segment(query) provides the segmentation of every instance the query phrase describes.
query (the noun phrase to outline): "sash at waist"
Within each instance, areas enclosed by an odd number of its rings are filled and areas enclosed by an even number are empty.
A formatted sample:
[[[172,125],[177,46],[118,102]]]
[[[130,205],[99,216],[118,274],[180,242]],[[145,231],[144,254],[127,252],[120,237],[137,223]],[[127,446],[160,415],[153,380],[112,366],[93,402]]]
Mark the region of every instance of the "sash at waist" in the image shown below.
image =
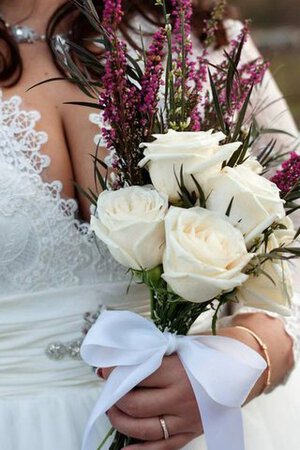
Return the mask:
[[[83,337],[83,329],[86,325],[85,320],[86,313],[95,314],[101,305],[114,309],[128,309],[147,317],[149,306],[148,292],[143,285],[133,285],[127,294],[128,282],[112,282],[89,286],[79,286],[67,289],[46,291],[20,296],[0,297],[0,396],[28,394],[57,387],[63,387],[89,384],[96,379],[90,367],[86,366],[83,362],[66,355],[60,360],[48,358],[46,351],[50,344],[57,343],[67,345]]]

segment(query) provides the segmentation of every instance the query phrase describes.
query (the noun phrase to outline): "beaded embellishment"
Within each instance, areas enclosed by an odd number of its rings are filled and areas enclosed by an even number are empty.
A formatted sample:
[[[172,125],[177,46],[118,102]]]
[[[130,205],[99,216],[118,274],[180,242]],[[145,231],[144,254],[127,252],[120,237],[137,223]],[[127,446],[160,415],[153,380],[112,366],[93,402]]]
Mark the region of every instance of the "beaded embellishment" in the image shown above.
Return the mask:
[[[59,341],[50,343],[46,348],[45,352],[48,358],[54,360],[59,361],[65,359],[66,357],[70,358],[74,360],[81,360],[80,352],[80,348],[85,336],[96,321],[104,308],[101,304],[95,312],[86,312],[84,315],[84,324],[82,328],[82,334],[84,335],[67,343],[64,343]]]

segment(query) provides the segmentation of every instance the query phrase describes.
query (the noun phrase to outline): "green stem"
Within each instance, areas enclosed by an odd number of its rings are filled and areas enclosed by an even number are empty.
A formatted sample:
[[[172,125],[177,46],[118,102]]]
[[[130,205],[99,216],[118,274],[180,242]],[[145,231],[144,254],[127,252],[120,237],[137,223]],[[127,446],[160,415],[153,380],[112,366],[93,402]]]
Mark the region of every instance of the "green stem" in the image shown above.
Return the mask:
[[[217,335],[217,324],[218,314],[223,304],[223,301],[219,300],[219,303],[213,316],[212,321],[212,331],[213,335]]]
[[[167,63],[165,79],[165,108],[168,118],[170,110],[174,110],[174,88],[173,78],[172,71],[173,67],[172,52],[172,38],[171,25],[169,20],[169,16],[167,12],[166,4],[165,0],[163,0],[162,4],[163,8],[163,12],[165,24],[167,31],[167,40],[168,48]],[[169,99],[169,104],[167,103]]]
[[[107,441],[112,435],[115,431],[116,430],[112,427],[104,438],[103,440],[97,449],[97,450],[101,450],[104,445]]]
[[[150,297],[150,306],[151,316],[151,320],[154,321],[155,315],[155,294],[154,289],[150,288],[149,287]]]
[[[186,72],[186,61],[185,42],[186,38],[185,33],[184,21],[185,17],[184,11],[182,11],[181,14],[181,23],[182,43],[182,78],[181,82],[182,96],[182,102],[181,109],[182,107],[181,114],[181,122],[184,123],[185,119],[185,100]]]

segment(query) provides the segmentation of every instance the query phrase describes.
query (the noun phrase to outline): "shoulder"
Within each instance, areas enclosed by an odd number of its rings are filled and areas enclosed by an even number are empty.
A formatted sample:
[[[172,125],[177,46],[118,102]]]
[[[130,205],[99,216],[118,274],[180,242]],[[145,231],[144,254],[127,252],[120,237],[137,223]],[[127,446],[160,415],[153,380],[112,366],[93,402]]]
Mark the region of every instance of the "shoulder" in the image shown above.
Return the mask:
[[[243,30],[245,25],[242,21],[233,19],[224,19],[224,25],[228,38],[229,42],[238,39],[241,34]],[[246,63],[258,58],[262,56],[261,55],[255,43],[250,29],[250,33],[245,43],[242,54],[242,62]]]

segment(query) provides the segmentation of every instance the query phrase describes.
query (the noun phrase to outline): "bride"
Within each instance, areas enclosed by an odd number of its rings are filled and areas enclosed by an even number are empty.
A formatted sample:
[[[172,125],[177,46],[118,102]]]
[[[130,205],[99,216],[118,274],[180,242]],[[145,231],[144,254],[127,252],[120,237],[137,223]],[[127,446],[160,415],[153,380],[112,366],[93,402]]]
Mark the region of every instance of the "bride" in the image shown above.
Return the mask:
[[[127,293],[128,279],[126,273],[112,261],[105,248],[98,249],[88,231],[89,205],[83,197],[76,198],[73,179],[84,188],[93,186],[93,170],[90,155],[93,151],[94,126],[88,119],[87,110],[62,104],[69,101],[85,100],[75,86],[67,82],[44,84],[28,92],[28,88],[44,79],[61,76],[49,46],[69,33],[77,41],[90,35],[87,22],[70,3],[63,0],[0,0],[1,79],[0,116],[0,251],[0,448],[4,450],[79,450],[86,422],[103,383],[79,358],[79,348],[84,334],[95,319],[104,304],[111,308],[130,309],[147,317],[148,295],[141,286],[136,286]],[[298,420],[300,413],[299,370],[296,366],[300,337],[300,321],[297,317],[297,298],[296,294],[294,315],[285,321],[258,311],[239,311],[219,330],[219,334],[237,339],[248,345],[265,357],[265,352],[250,330],[267,346],[271,365],[255,385],[244,408],[246,450],[298,450],[300,443]],[[170,450],[174,449],[205,450],[200,419],[190,385],[177,357],[166,357],[161,369],[109,411],[108,416],[116,429],[145,442],[129,447],[133,450]],[[281,128],[295,135],[297,130],[285,103],[271,75],[267,75],[256,97],[265,96],[272,106],[257,116],[261,125]],[[127,13],[121,30],[134,48],[136,36],[129,25],[141,24],[144,29],[151,32],[152,2],[126,0]],[[219,42],[220,47],[240,32],[241,23],[227,18],[222,26]],[[201,24],[207,13],[201,0],[195,3],[194,37],[200,52],[201,46]],[[255,59],[258,54],[252,42],[248,40],[244,55],[245,60]],[[210,317],[193,327],[194,334],[209,329]],[[295,151],[295,142],[282,134],[280,145]],[[217,62],[222,52],[217,49],[210,54],[212,62]],[[271,393],[264,395],[268,373],[271,377]],[[165,441],[162,423],[171,437]],[[95,0],[95,5],[101,12],[102,0]],[[109,372],[102,370],[105,379]]]

